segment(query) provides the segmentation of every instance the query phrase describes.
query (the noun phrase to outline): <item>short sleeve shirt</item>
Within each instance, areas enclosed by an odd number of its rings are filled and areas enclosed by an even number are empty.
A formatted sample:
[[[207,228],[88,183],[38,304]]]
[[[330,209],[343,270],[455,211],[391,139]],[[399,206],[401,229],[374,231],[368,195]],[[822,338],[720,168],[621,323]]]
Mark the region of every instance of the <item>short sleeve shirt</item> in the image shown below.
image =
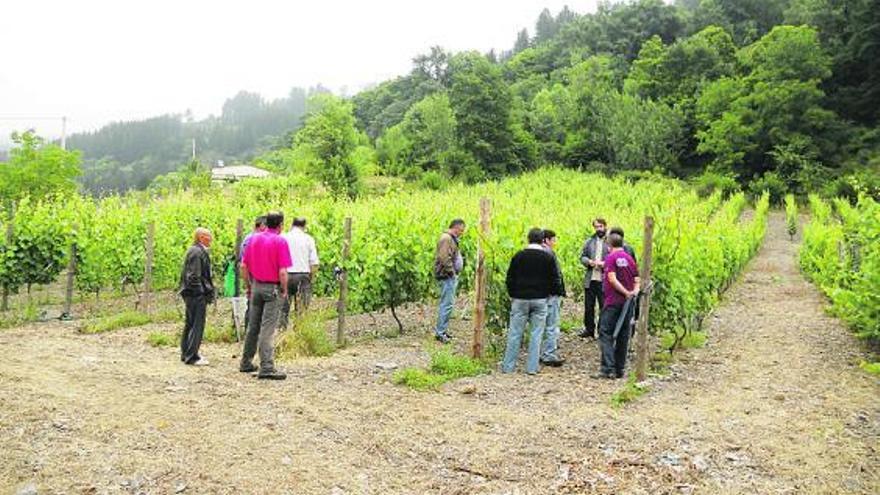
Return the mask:
[[[291,265],[291,259],[288,244],[276,231],[267,230],[261,233],[253,235],[245,251],[243,262],[247,267],[249,274],[257,281],[267,283],[280,283],[279,273],[282,269],[287,270]]]
[[[624,304],[626,300],[625,296],[617,291],[611,284],[609,280],[609,275],[611,272],[615,273],[617,280],[628,290],[632,290],[635,285],[635,278],[638,277],[638,268],[636,263],[631,256],[622,250],[610,253],[605,259],[603,280],[604,306],[619,306]]]

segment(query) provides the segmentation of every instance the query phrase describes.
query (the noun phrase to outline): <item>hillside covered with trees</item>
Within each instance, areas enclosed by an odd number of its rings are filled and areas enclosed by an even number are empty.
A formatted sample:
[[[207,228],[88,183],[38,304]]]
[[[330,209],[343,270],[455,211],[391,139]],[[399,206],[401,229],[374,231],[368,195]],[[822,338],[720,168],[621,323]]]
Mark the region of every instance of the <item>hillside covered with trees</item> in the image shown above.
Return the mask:
[[[396,176],[437,187],[451,180],[469,182],[500,178],[549,164],[596,171],[655,171],[679,177],[701,175],[704,181],[770,190],[777,199],[785,191],[800,193],[826,188],[830,194],[853,194],[854,189],[877,188],[880,163],[880,28],[880,12],[871,0],[681,0],[669,5],[660,0],[602,3],[594,14],[541,11],[533,30],[520,31],[511,50],[502,53],[448,52],[438,46],[414,58],[412,72],[361,92],[349,100],[295,89],[288,98],[267,102],[255,94],[241,93],[226,102],[221,116],[194,123],[180,116],[165,116],[140,122],[112,124],[93,134],[71,137],[70,145],[82,150],[85,161],[83,184],[91,191],[145,188],[156,175],[172,171],[189,160],[190,140],[195,138],[201,161],[254,157],[267,168],[310,174],[338,193],[355,196],[363,175],[378,174]]]

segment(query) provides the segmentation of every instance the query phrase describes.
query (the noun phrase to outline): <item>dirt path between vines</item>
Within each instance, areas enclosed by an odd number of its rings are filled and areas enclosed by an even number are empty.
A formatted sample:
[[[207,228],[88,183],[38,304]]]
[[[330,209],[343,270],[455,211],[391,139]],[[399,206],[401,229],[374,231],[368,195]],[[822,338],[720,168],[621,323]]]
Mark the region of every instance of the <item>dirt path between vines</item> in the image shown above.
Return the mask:
[[[97,336],[80,335],[63,323],[35,325],[0,332],[0,493],[79,493],[241,493],[346,494],[442,493],[447,494],[658,493],[880,493],[880,382],[857,368],[863,350],[840,322],[823,314],[824,300],[797,272],[796,245],[788,240],[780,213],[771,214],[765,245],[707,323],[710,339],[706,347],[682,355],[669,377],[652,381],[650,392],[622,409],[612,409],[608,399],[621,383],[590,379],[598,358],[594,343],[565,336],[562,347],[570,362],[562,369],[546,369],[536,377],[494,374],[448,384],[439,392],[416,392],[390,384],[390,373],[375,366],[390,361],[401,366],[427,363],[421,335],[359,343],[328,358],[298,360],[286,366],[291,375],[286,382],[265,383],[236,371],[236,345],[207,345],[205,351],[214,365],[200,370],[178,364],[176,350],[151,348],[143,342],[149,326]],[[458,334],[463,335],[469,323],[457,320]]]

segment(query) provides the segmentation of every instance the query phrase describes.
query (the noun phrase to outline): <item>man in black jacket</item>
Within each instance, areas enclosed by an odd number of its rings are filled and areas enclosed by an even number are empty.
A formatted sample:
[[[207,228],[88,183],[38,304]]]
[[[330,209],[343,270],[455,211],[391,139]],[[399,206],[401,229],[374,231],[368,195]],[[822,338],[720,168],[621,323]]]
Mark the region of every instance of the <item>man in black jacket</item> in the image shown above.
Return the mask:
[[[533,228],[528,233],[528,246],[513,257],[507,272],[506,283],[511,302],[510,324],[505,355],[502,364],[502,372],[509,373],[514,370],[526,325],[531,323],[531,328],[526,370],[528,374],[535,375],[538,371],[542,336],[544,331],[547,313],[547,300],[554,293],[559,294],[563,293],[561,274],[555,259],[543,248],[544,233],[543,229]]]
[[[212,235],[207,229],[197,228],[194,235],[194,243],[187,251],[181,272],[180,293],[185,302],[186,310],[185,326],[181,338],[181,361],[189,365],[204,366],[209,362],[200,356],[199,351],[205,326],[206,312],[207,305],[214,301],[215,293],[211,271],[211,263],[208,250],[212,241]]]

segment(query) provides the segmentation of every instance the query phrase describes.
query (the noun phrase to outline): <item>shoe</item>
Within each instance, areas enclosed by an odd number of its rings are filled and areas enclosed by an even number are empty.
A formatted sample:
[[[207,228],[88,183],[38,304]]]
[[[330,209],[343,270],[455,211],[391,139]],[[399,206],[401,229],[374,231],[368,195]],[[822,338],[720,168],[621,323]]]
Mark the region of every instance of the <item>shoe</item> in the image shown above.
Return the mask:
[[[590,375],[590,378],[597,379],[612,379],[615,377],[611,374],[602,372],[598,372]]]
[[[285,373],[275,370],[272,371],[264,372],[261,371],[257,376],[258,379],[279,380],[285,380],[287,376]]]
[[[449,343],[451,341],[451,337],[446,334],[443,334],[439,335],[435,335],[435,339],[443,344]]]
[[[544,360],[546,359],[541,359],[540,362],[541,364],[552,367],[560,367],[564,364],[565,360],[564,358],[553,357],[555,358]]]
[[[249,373],[253,372],[258,371],[258,367],[252,364],[245,366],[240,366],[240,367],[239,371],[245,373]]]
[[[590,332],[586,330],[583,330],[577,334],[579,337],[584,338],[595,339],[595,332]]]
[[[195,362],[189,363],[194,366],[207,366],[209,365],[209,361],[207,359],[199,357]]]
[[[614,376],[617,379],[621,379],[625,377],[625,372],[621,371],[617,372],[616,372]]]

